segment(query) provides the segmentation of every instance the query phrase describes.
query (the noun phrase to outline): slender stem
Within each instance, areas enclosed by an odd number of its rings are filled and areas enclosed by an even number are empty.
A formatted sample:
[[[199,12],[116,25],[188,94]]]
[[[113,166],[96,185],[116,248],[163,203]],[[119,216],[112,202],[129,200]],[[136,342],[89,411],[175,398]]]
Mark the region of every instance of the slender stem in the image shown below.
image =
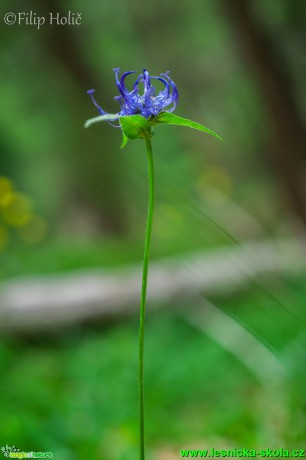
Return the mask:
[[[144,333],[145,323],[146,301],[148,270],[150,249],[153,217],[154,199],[154,169],[151,139],[150,135],[146,136],[147,159],[148,167],[149,189],[149,199],[146,229],[144,253],[141,296],[140,307],[139,339],[139,360],[138,379],[139,401],[139,422],[140,444],[140,460],[145,460],[144,424]]]

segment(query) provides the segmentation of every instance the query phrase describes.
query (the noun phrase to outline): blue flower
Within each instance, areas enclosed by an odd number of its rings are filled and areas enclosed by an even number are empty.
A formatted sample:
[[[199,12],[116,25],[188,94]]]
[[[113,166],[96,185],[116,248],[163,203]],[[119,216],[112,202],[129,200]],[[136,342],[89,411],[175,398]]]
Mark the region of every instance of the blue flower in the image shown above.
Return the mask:
[[[120,95],[113,98],[118,101],[120,105],[120,111],[109,121],[114,121],[123,116],[140,115],[148,119],[156,116],[162,112],[173,112],[177,106],[178,98],[178,92],[176,86],[168,74],[168,72],[157,77],[153,76],[150,77],[148,72],[145,68],[136,80],[131,91],[128,90],[125,85],[125,80],[127,76],[137,71],[132,71],[124,72],[119,80],[120,68],[114,69],[116,82]],[[98,105],[93,96],[94,89],[87,91],[98,110],[100,115],[110,115]],[[156,95],[156,89],[151,81],[152,79],[160,81],[164,85],[164,89],[160,91]],[[140,83],[144,90],[139,87]]]

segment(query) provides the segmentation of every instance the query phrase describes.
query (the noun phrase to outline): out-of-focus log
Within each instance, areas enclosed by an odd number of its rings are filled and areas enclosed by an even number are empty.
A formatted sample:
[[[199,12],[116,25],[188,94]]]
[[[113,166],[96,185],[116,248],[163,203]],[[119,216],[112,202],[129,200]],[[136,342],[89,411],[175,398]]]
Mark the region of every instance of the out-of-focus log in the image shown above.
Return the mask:
[[[110,270],[90,270],[45,277],[35,276],[3,282],[0,286],[0,322],[2,330],[32,330],[76,323],[91,319],[137,311],[140,296],[141,274],[141,265],[134,265],[123,268]],[[280,241],[264,240],[266,241],[248,243],[241,247],[232,247],[198,253],[151,263],[149,275],[148,301],[151,307],[180,303],[185,299],[191,298],[198,293],[208,293],[235,290],[261,276],[271,273],[288,274],[306,270],[306,246],[293,240]]]

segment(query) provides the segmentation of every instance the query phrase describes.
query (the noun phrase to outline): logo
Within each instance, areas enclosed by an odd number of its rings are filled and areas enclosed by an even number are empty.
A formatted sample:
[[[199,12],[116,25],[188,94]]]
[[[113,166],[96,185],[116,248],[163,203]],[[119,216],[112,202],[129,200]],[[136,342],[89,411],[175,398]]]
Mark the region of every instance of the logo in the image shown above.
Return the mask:
[[[21,459],[28,458],[40,458],[38,459],[47,458],[53,458],[53,452],[35,452],[31,451],[27,452],[23,451],[20,451],[20,449],[13,446],[5,445],[7,446],[1,447],[1,451],[5,457]]]
[[[10,453],[12,453],[19,452],[20,450],[14,446],[10,446],[6,445],[5,447],[1,447],[1,451],[5,457],[10,457]]]

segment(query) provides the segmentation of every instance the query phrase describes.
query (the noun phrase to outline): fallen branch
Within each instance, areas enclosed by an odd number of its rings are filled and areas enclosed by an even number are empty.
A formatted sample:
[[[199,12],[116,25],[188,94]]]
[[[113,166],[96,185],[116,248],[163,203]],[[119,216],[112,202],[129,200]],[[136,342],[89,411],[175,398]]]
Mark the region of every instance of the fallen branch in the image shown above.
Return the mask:
[[[3,282],[0,286],[0,322],[2,330],[7,329],[22,330],[44,328],[76,323],[93,318],[120,314],[130,311],[138,311],[141,279],[141,265],[133,265],[124,268],[109,270],[90,270],[45,277],[35,276]],[[260,275],[272,273],[287,274],[306,270],[306,250],[305,245],[294,240],[278,241],[266,240],[259,242],[246,243],[243,247],[232,247],[192,254],[151,263],[149,278],[148,300],[151,306],[166,305],[192,296],[196,293],[211,293],[223,290],[236,290]]]

